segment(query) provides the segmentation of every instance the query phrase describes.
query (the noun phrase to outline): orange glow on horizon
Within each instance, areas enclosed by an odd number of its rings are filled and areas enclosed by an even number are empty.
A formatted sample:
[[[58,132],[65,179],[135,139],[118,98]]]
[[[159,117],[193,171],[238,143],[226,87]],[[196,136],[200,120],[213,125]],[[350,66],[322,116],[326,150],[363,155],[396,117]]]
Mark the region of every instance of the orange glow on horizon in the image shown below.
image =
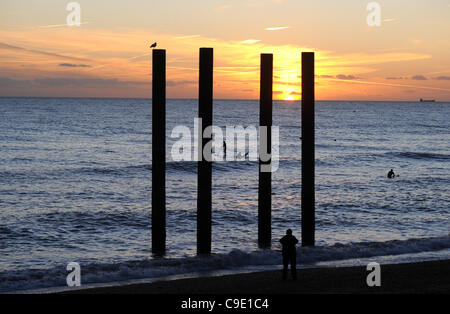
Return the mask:
[[[286,101],[294,101],[295,100],[293,96],[287,96],[283,99]]]
[[[442,97],[450,98],[449,80],[402,81],[394,82],[374,74],[377,66],[385,64],[404,63],[430,59],[429,55],[421,53],[392,52],[339,54],[295,45],[269,45],[261,41],[229,41],[195,35],[165,34],[134,30],[111,31],[82,28],[71,29],[61,28],[37,28],[21,30],[0,30],[0,62],[4,75],[14,83],[28,85],[29,96],[141,97],[151,98],[151,51],[148,47],[148,38],[155,38],[158,42],[158,49],[167,49],[167,97],[172,98],[197,98],[198,74],[198,48],[203,47],[214,47],[214,97],[222,99],[259,99],[259,65],[261,53],[273,53],[274,59],[273,100],[301,100],[301,51],[315,51],[316,67],[316,99],[401,99],[409,97],[419,90],[414,98],[438,98],[435,94],[439,92]],[[0,87],[0,95],[17,96],[24,88]],[[46,82],[54,82],[55,86],[45,85]],[[71,40],[66,40],[69,31]]]

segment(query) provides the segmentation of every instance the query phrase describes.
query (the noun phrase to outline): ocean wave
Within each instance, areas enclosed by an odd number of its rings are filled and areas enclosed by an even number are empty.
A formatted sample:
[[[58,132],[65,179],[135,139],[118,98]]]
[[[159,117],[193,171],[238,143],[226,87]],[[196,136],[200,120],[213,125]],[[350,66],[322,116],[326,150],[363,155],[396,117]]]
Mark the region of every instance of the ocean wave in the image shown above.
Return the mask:
[[[64,237],[70,234],[84,233],[89,234],[96,234],[101,230],[107,232],[111,232],[128,228],[143,230],[151,224],[151,212],[139,211],[124,211],[120,212],[110,211],[59,211],[57,212],[31,214],[24,218],[18,219],[16,222],[5,225],[0,224],[0,240],[7,242],[40,243],[42,246],[42,241],[48,242],[50,238],[53,242],[50,243],[55,246],[64,244]]]
[[[450,160],[450,155],[444,154],[433,153],[417,152],[392,152],[384,154],[389,157],[393,157],[410,159],[423,160],[439,160],[443,161]]]
[[[103,283],[141,279],[148,279],[165,277],[171,275],[185,274],[202,271],[229,270],[237,270],[244,267],[280,265],[280,252],[276,250],[261,250],[250,252],[246,252],[239,250],[234,250],[227,254],[214,254],[208,257],[196,257],[149,259],[116,263],[80,263],[82,284]],[[388,241],[384,242],[364,242],[344,244],[337,243],[331,246],[303,247],[297,247],[297,263],[302,264],[330,261],[335,261],[356,258],[367,258],[379,256],[396,255],[438,251],[450,248],[450,235],[438,237]],[[10,292],[30,289],[64,287],[67,274],[66,265],[60,265],[51,269],[32,269],[20,271],[6,271],[0,272],[0,292]]]
[[[104,166],[88,166],[64,168],[48,169],[43,168],[24,171],[18,170],[20,171],[0,171],[0,180],[22,180],[37,179],[41,180],[58,178],[69,175],[82,176],[86,175],[87,176],[91,175],[122,176],[133,175],[144,172],[151,174],[152,168],[152,164],[143,164],[139,165],[115,166],[112,167]],[[257,167],[258,162],[254,161],[243,160],[241,161],[213,162],[212,167],[214,171],[225,172],[232,170],[247,170],[251,167]],[[173,172],[174,173],[197,173],[197,161],[168,161],[166,164],[166,171],[169,173]],[[288,166],[292,163],[297,167],[299,162],[284,160],[279,162]]]

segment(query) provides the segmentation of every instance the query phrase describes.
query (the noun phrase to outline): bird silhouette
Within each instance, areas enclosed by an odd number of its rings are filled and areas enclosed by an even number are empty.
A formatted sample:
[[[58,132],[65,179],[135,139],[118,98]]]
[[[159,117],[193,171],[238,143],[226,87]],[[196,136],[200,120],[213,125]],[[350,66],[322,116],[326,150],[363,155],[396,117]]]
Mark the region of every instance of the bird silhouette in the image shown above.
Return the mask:
[[[150,47],[151,48],[155,48],[157,46],[157,42],[153,43]]]

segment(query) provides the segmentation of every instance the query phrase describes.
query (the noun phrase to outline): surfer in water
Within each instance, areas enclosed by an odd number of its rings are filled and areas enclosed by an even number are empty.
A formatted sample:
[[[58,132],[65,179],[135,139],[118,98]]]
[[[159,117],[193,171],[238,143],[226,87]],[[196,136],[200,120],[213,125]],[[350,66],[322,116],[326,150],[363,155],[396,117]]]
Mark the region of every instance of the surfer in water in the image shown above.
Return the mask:
[[[236,159],[242,159],[242,158],[246,159],[248,157],[249,153],[247,151],[244,156],[244,158],[241,153],[240,151],[236,156]]]
[[[391,178],[395,178],[395,174],[393,170],[394,169],[392,169],[388,172],[387,177],[391,179]]]

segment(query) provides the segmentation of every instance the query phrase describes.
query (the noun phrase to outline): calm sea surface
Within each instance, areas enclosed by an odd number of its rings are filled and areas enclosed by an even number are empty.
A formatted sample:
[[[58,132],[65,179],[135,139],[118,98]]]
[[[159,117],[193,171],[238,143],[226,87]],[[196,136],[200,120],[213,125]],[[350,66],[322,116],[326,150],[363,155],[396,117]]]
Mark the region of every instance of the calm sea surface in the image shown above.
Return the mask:
[[[301,179],[300,102],[274,102],[273,123],[280,128],[280,167],[273,175],[273,247],[271,251],[257,250],[258,164],[250,161],[218,162],[213,165],[213,257],[196,258],[196,162],[174,162],[169,152],[177,139],[169,136],[176,125],[188,126],[193,132],[194,119],[198,114],[196,100],[167,100],[167,257],[154,260],[151,255],[151,99],[72,99],[0,98],[0,291],[65,285],[66,265],[73,260],[80,263],[85,282],[99,282],[177,274],[200,270],[278,264],[279,239],[289,227],[300,239]],[[450,247],[450,103],[366,102],[316,102],[316,249],[299,248],[299,261],[304,263],[383,255],[447,251]],[[224,129],[226,125],[258,126],[259,105],[258,101],[218,100],[214,102],[214,124]],[[386,176],[391,167],[400,176],[390,181]]]

